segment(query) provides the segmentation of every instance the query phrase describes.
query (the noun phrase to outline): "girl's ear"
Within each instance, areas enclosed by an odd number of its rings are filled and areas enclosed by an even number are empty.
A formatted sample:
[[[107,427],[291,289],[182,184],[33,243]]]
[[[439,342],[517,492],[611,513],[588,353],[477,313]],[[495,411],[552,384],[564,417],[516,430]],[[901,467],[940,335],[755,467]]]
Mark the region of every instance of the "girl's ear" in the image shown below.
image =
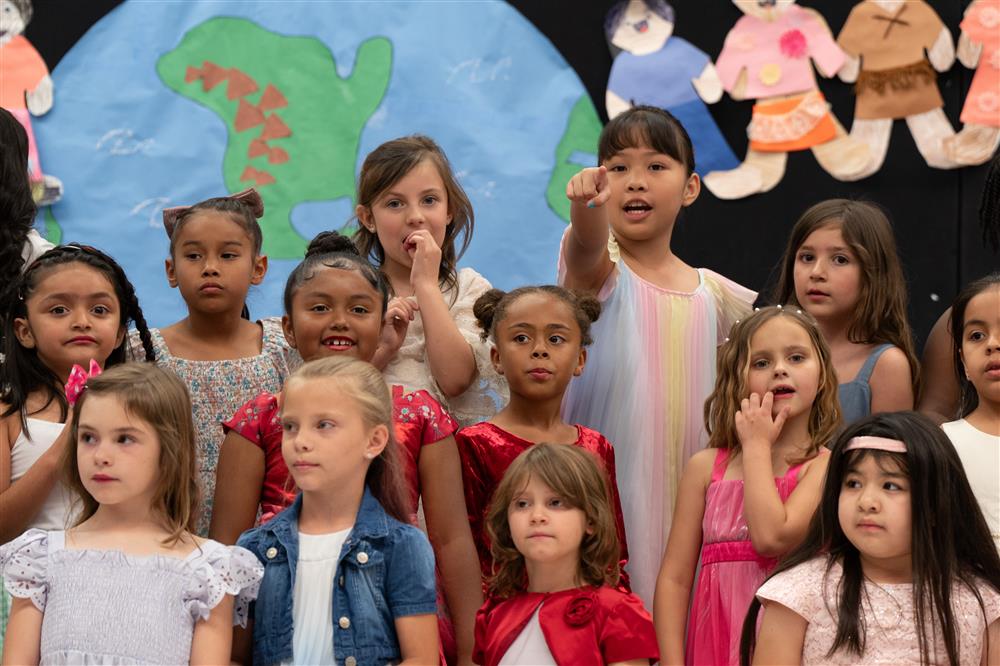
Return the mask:
[[[701,187],[700,176],[696,173],[692,173],[686,182],[682,199],[682,206],[685,207],[690,206],[697,199],[700,194]]]
[[[116,349],[121,346],[127,334],[127,327],[123,324],[119,329],[116,338],[114,349]]]
[[[370,209],[364,205],[358,204],[355,209],[355,214],[361,224],[371,233],[375,233],[376,229],[372,217]]]
[[[490,348],[490,354],[491,362],[495,370],[498,374],[503,375],[503,369],[500,363],[500,356],[497,348],[495,345]]]
[[[587,358],[587,352],[586,348],[581,347],[576,368],[574,369],[573,376],[581,376],[585,366]]]
[[[29,324],[27,318],[14,318],[14,330],[15,336],[20,344],[27,349],[32,349],[36,347],[36,342]]]
[[[165,261],[165,270],[169,286],[172,288],[177,288],[178,284],[173,259],[168,257]]]
[[[268,259],[266,255],[260,255],[255,258],[252,272],[251,281],[251,285],[259,285],[263,280],[266,274],[268,265]]]
[[[290,316],[286,314],[282,316],[281,323],[284,336],[286,341],[292,349],[297,349],[294,331]]]
[[[389,432],[386,426],[381,424],[374,427],[371,432],[368,443],[365,450],[365,457],[369,459],[373,459],[380,455],[387,445],[389,437]]]
[[[963,370],[965,373],[966,380],[970,380],[968,371],[964,357],[963,349],[959,348],[958,353],[959,351],[959,356],[963,366]]]

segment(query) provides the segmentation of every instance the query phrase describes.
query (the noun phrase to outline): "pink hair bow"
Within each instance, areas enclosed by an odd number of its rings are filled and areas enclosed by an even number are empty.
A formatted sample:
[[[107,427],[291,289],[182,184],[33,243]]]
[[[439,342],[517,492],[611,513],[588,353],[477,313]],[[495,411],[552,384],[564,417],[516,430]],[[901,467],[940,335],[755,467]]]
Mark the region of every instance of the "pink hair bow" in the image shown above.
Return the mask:
[[[91,359],[89,366],[89,372],[84,370],[82,366],[75,364],[72,368],[65,386],[65,391],[68,403],[71,407],[74,406],[84,389],[89,378],[100,375],[102,371],[99,365],[95,360]]]
[[[217,198],[235,200],[249,207],[255,218],[260,219],[264,213],[264,203],[259,193],[253,188],[252,187],[235,194]],[[178,206],[164,209],[162,213],[164,227],[169,237],[172,235],[177,223],[179,217],[193,207],[191,206]]]

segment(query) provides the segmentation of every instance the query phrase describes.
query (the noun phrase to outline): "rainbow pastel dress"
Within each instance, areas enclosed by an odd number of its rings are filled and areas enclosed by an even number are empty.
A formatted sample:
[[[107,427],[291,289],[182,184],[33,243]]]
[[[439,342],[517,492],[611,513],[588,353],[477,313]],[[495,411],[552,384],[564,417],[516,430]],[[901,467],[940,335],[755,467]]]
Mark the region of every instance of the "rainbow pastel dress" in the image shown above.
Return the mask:
[[[598,431],[615,444],[618,482],[630,553],[629,572],[633,591],[651,608],[656,579],[669,532],[677,487],[687,459],[708,443],[703,421],[703,403],[715,386],[716,347],[724,341],[733,323],[750,312],[756,293],[708,269],[697,269],[701,280],[695,290],[689,293],[664,290],[638,277],[617,254],[615,246],[610,254],[615,266],[597,295],[604,309],[592,330],[594,339],[584,372],[570,383],[563,405],[563,418],[569,423],[579,423]],[[566,271],[562,249],[559,262],[560,283]]]

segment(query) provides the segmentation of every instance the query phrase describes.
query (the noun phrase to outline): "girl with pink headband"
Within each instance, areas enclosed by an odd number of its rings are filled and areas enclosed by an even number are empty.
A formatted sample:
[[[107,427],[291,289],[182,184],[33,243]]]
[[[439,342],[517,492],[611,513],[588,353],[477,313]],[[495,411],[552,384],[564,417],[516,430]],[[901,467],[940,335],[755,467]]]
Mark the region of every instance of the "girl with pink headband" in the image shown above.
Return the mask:
[[[757,592],[744,623],[741,650],[742,664],[893,663],[1000,664],[1000,560],[957,453],[945,434],[928,419],[911,411],[877,414],[847,428],[834,443],[820,507],[805,542],[789,555]]]

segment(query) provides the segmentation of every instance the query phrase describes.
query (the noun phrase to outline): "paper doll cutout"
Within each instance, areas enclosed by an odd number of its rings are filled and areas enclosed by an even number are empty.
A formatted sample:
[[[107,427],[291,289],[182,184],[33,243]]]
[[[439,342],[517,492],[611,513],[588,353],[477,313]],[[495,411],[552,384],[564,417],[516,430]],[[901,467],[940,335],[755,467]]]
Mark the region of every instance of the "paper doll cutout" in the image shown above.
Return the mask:
[[[674,11],[665,0],[620,0],[607,14],[605,33],[615,56],[607,85],[606,102],[608,117],[612,118],[632,106],[649,105],[667,110],[681,122],[691,137],[696,161],[695,170],[700,173],[735,168],[739,163],[694,86],[701,86],[703,94],[717,101],[722,93],[721,84],[708,55],[682,38],[673,35]]]
[[[34,198],[39,205],[48,205],[61,198],[63,187],[59,179],[43,173],[39,159],[36,141],[31,122],[31,116],[43,115],[51,109],[53,102],[53,83],[45,62],[31,44],[22,34],[32,17],[33,9],[31,0],[0,0],[0,106],[11,112],[25,128],[29,142],[29,174]]]
[[[961,165],[976,165],[986,163],[1000,146],[1000,0],[975,0],[967,9],[960,25],[961,31],[957,49],[958,59],[968,68],[976,70],[960,118],[964,126],[957,135],[945,139],[945,150],[950,158]]]
[[[894,119],[905,118],[919,150],[930,166],[945,169],[960,166],[946,154],[944,140],[954,135],[954,131],[943,110],[943,102],[936,83],[937,71],[947,71],[956,59],[951,34],[931,7],[923,0],[864,0],[853,8],[837,40],[848,56],[848,61],[838,74],[843,81],[855,84],[857,99],[851,136],[869,144],[873,160],[857,178],[866,177],[876,172],[884,162]]]
[[[815,11],[799,7],[791,0],[733,0],[744,14],[730,31],[715,66],[723,86],[734,99],[756,98],[751,122],[748,128],[749,146],[744,162],[734,170],[707,173],[702,180],[707,188],[721,199],[736,199],[772,189],[783,177],[789,151],[810,149],[822,167],[838,180],[850,180],[871,160],[867,146],[850,138],[831,112],[816,83],[812,63],[826,77],[834,76],[846,58],[836,43],[824,19]]]

